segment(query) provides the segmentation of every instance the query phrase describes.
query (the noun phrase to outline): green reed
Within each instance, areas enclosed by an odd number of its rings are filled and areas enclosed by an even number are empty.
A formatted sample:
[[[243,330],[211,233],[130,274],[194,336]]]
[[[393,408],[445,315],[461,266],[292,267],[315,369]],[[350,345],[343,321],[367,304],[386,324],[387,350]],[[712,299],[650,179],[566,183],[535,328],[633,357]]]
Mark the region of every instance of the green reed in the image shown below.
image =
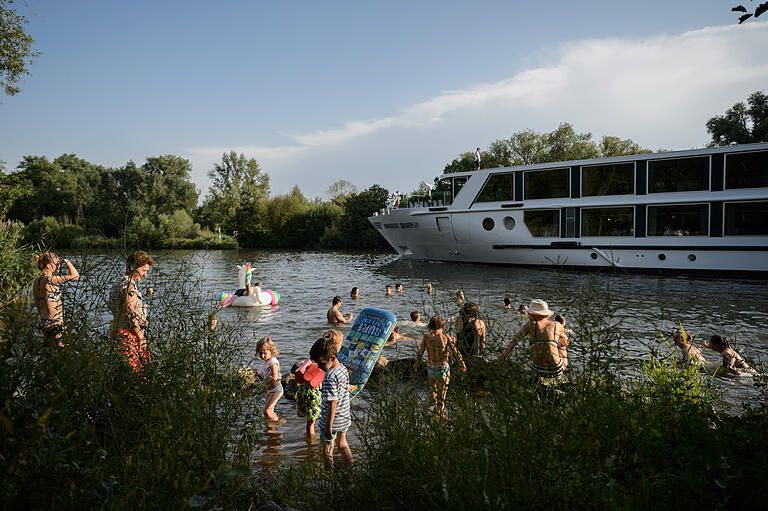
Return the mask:
[[[62,287],[67,327],[63,340],[65,347],[46,346],[34,326],[35,316],[28,303],[13,310],[4,309],[0,363],[0,498],[7,509],[184,509],[191,505],[208,507],[228,501],[249,469],[237,466],[248,462],[256,444],[255,425],[262,423],[257,408],[235,377],[242,351],[243,328],[226,324],[214,334],[207,330],[206,317],[213,308],[212,299],[201,294],[197,275],[205,261],[188,258],[185,266],[173,267],[160,256],[151,272],[151,282],[141,282],[142,289],[151,284],[156,292],[149,301],[149,327],[146,334],[153,357],[144,379],[135,376],[109,337],[108,293],[114,279],[126,268],[113,257],[93,256],[84,252],[71,257],[83,277]]]
[[[741,508],[762,503],[768,495],[763,481],[768,480],[768,416],[763,405],[738,416],[718,412],[720,396],[707,373],[681,364],[671,346],[665,345],[634,362],[621,354],[620,322],[613,316],[609,291],[589,282],[575,292],[568,313],[582,347],[572,346],[567,381],[552,385],[534,381],[526,366],[527,350],[522,344],[508,363],[493,362],[476,365],[474,374],[463,375],[454,367],[449,388],[447,419],[436,417],[427,410],[426,376],[402,373],[371,385],[370,408],[353,418],[360,430],[353,474],[326,474],[314,467],[286,467],[268,489],[275,501],[307,509],[404,509],[635,509],[664,507]],[[487,346],[495,353],[507,343],[506,329],[493,324]],[[457,308],[447,300],[427,299],[427,310],[448,315]]]

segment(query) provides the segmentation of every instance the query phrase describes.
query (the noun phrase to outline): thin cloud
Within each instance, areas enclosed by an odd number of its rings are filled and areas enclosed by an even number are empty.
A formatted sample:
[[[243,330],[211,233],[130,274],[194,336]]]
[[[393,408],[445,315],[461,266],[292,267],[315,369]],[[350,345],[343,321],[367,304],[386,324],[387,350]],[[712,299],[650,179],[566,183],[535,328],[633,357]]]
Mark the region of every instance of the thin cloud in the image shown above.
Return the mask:
[[[507,79],[446,92],[422,102],[397,108],[392,115],[377,119],[349,121],[341,127],[290,136],[297,144],[277,147],[245,146],[238,148],[191,148],[196,160],[217,161],[222,152],[233,149],[256,158],[273,178],[273,188],[282,192],[297,182],[315,194],[335,179],[364,179],[400,189],[424,168],[438,170],[456,154],[527,128],[551,131],[560,121],[572,122],[577,129],[632,138],[648,148],[686,148],[706,144],[705,120],[768,83],[768,63],[763,54],[768,44],[768,22],[737,26],[710,27],[679,34],[640,39],[603,39],[572,42],[560,48],[549,65],[523,71]],[[365,169],[357,167],[359,161],[366,161]],[[414,148],[400,150],[404,143]]]

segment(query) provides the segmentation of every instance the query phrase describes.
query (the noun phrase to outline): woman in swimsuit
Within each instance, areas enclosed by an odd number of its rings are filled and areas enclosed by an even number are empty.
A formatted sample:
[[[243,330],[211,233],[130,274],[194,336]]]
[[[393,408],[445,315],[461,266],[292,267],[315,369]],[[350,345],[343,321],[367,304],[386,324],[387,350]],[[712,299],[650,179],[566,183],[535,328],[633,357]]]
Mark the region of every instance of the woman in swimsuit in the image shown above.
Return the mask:
[[[455,354],[462,366],[462,371],[466,372],[466,366],[452,336],[443,333],[446,323],[440,316],[433,316],[430,320],[428,326],[430,334],[423,336],[421,344],[414,367],[416,371],[426,348],[428,355],[428,380],[430,385],[432,408],[439,408],[440,415],[444,417],[445,402],[450,376],[449,356],[451,350]]]
[[[117,341],[127,361],[135,372],[141,372],[150,361],[150,352],[144,335],[147,325],[146,306],[143,302],[143,298],[137,284],[143,278],[147,276],[150,267],[154,265],[154,261],[145,251],[136,251],[128,256],[126,274],[116,280],[110,292],[109,302],[113,317],[111,325],[111,338]]]
[[[548,304],[541,300],[535,299],[530,302],[527,312],[529,320],[513,337],[500,360],[505,360],[518,342],[525,337],[529,338],[531,350],[531,365],[538,378],[559,378],[564,372],[564,362],[560,355],[559,348],[568,346],[568,339],[561,325],[548,319],[553,313],[548,308]]]
[[[56,342],[59,346],[63,346],[61,339],[64,327],[62,294],[59,288],[60,284],[79,278],[79,273],[69,260],[60,258],[52,252],[34,256],[41,274],[33,280],[33,296],[40,318],[38,325],[47,342]],[[60,269],[62,263],[66,264],[69,275],[55,275]]]

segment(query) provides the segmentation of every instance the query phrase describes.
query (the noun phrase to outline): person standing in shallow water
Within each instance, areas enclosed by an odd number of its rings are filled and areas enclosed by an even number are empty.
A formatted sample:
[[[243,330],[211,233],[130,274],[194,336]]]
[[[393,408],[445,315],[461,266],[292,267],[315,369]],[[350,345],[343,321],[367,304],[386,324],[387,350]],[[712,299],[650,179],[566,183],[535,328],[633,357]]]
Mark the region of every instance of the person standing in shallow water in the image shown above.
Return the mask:
[[[466,371],[466,366],[460,352],[456,347],[453,337],[443,332],[446,325],[444,320],[439,316],[433,316],[430,320],[428,326],[430,333],[423,336],[419,351],[413,367],[414,371],[418,369],[425,349],[428,355],[428,364],[427,368],[431,399],[431,405],[441,416],[445,417],[445,409],[447,390],[450,380],[450,370],[449,359],[451,351],[453,352],[461,364],[462,371]]]
[[[482,357],[484,353],[486,338],[486,330],[485,323],[479,319],[479,307],[475,304],[471,302],[466,302],[462,307],[459,315],[456,320],[455,328],[458,348],[464,357],[468,357],[469,355]]]
[[[559,348],[568,346],[568,339],[559,323],[547,319],[554,313],[548,309],[548,304],[542,300],[533,299],[527,310],[529,320],[512,338],[501,358],[502,362],[507,358],[516,344],[526,336],[529,340],[531,351],[531,366],[538,378],[558,378],[562,376],[564,369],[564,362],[560,355]]]
[[[339,326],[349,322],[352,318],[352,314],[349,313],[343,314],[339,310],[342,303],[342,298],[339,296],[335,296],[332,301],[332,306],[327,312],[327,319],[328,323],[335,326]]]
[[[78,279],[80,275],[76,269],[69,260],[60,258],[52,252],[48,252],[34,257],[41,274],[34,279],[32,286],[34,299],[40,317],[38,326],[47,342],[63,346],[61,339],[64,328],[63,301],[59,285],[69,281]],[[62,263],[66,264],[68,271],[68,275],[55,275],[60,269]]]
[[[145,332],[147,325],[146,305],[144,304],[142,295],[138,288],[138,282],[148,275],[149,268],[154,265],[154,261],[145,251],[134,251],[127,259],[127,273],[116,280],[110,292],[109,301],[113,317],[111,328],[110,337],[118,343],[127,361],[134,371],[141,372],[151,360],[150,351],[145,338]]]

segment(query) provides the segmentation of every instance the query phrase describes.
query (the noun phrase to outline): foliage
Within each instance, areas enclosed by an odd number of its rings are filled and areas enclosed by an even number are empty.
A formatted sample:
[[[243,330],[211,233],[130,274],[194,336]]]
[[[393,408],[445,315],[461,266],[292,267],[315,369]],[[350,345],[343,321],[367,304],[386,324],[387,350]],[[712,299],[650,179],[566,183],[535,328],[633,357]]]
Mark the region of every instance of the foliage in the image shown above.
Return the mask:
[[[222,155],[221,163],[216,163],[208,175],[212,183],[201,214],[205,219],[207,225],[214,226],[220,226],[228,231],[242,231],[248,219],[255,220],[254,215],[258,210],[258,205],[269,196],[269,176],[262,172],[256,160],[252,158],[246,158],[244,154],[239,155],[232,151]]]
[[[738,12],[745,13],[738,17],[738,23],[740,24],[752,17],[756,18],[768,10],[768,2],[763,2],[756,7],[753,12],[749,12],[747,8],[741,4],[736,6],[731,9],[732,12]]]
[[[481,164],[483,168],[506,166],[530,165],[539,163],[585,159],[607,156],[616,156],[651,152],[629,139],[624,140],[613,136],[604,136],[599,144],[594,141],[591,133],[576,133],[570,123],[561,123],[558,128],[549,133],[539,133],[533,130],[525,130],[514,133],[507,139],[499,139],[491,143],[487,151],[481,151]],[[464,153],[444,168],[445,173],[469,171],[474,169],[473,153]]]
[[[737,103],[727,110],[723,116],[716,116],[709,119],[705,125],[712,138],[709,146],[725,146],[733,144],[742,144],[768,141],[768,95],[761,91],[756,91],[749,96],[746,106],[743,102]]]
[[[182,268],[164,268],[160,260],[153,270],[152,284],[157,289],[151,303],[151,321],[147,332],[153,360],[143,378],[132,372],[99,319],[108,311],[104,291],[124,267],[121,261],[88,259],[81,255],[74,264],[84,270],[80,280],[63,286],[67,325],[63,348],[44,345],[24,307],[1,313],[4,322],[0,349],[0,468],[3,474],[0,496],[4,509],[185,509],[188,502],[207,502],[212,506],[224,504],[228,490],[246,470],[237,466],[249,460],[261,419],[254,415],[250,396],[243,393],[232,368],[238,367],[243,333],[236,324],[224,328],[212,336],[203,319],[211,309],[194,290],[200,285],[177,277]]]
[[[339,232],[345,248],[372,248],[387,249],[388,245],[378,232],[370,223],[367,218],[384,207],[390,192],[378,185],[373,185],[360,193],[348,195],[345,205],[344,213],[340,219],[338,225]]]
[[[60,248],[71,248],[74,240],[84,235],[84,229],[80,226],[69,223],[61,223],[52,217],[46,216],[42,218],[34,220],[24,229],[24,236],[26,243],[31,244],[35,243]]]
[[[32,248],[24,244],[23,237],[22,225],[6,221],[0,221],[0,311],[5,310],[9,304],[19,299],[23,295],[22,290],[32,279],[37,270],[33,259],[34,255]],[[0,316],[0,328],[2,328],[2,320]]]
[[[330,185],[326,192],[331,202],[340,206],[343,206],[346,197],[357,192],[356,186],[345,180],[338,180]]]
[[[0,86],[6,95],[12,96],[20,92],[20,88],[15,84],[25,75],[30,75],[28,68],[40,53],[32,49],[33,40],[25,30],[25,25],[29,22],[26,18],[17,14],[13,6],[14,0],[0,0]]]

